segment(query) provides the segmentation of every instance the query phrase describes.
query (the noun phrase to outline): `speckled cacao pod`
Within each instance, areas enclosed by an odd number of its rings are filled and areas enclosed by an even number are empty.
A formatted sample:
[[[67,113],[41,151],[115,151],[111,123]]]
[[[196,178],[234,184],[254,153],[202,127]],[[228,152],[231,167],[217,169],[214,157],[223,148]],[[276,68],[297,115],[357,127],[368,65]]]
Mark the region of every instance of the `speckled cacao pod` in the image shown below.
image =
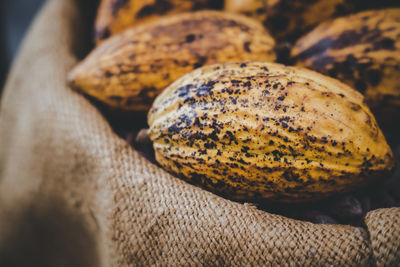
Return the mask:
[[[306,201],[326,197],[335,193],[346,191],[365,185],[393,167],[394,163],[392,152],[368,107],[364,104],[362,95],[341,82],[309,70],[272,63],[227,63],[204,67],[186,75],[172,84],[156,99],[148,116],[149,134],[154,146],[156,159],[166,170],[193,183],[198,184],[234,199],[254,200],[265,199],[286,202]]]
[[[393,119],[395,113],[400,114],[400,9],[388,9],[379,11],[368,11],[330,21],[322,24],[311,32],[300,39],[292,49],[292,56],[298,66],[304,66],[339,79],[356,89],[364,94],[367,102],[373,111],[379,114],[379,118],[384,117]]]
[[[297,38],[322,22],[332,18],[363,10],[387,7],[394,7],[400,5],[399,0],[307,0],[225,0],[225,9],[232,12],[242,13],[253,17],[263,22],[266,27],[271,31],[274,37],[281,41],[295,41]]]
[[[105,41],[91,52],[69,75],[69,82],[72,87],[101,101],[110,106],[126,110],[147,111],[150,107],[155,97],[166,87],[178,78],[198,67],[219,62],[230,62],[248,60],[256,60],[271,61],[275,60],[274,41],[260,23],[244,16],[215,11],[198,11],[164,18],[129,29]]]
[[[109,37],[131,26],[157,19],[165,15],[176,14],[189,11],[195,11],[203,9],[223,9],[223,0],[140,0],[101,0],[96,19],[95,28],[95,35],[96,41],[100,41]]]

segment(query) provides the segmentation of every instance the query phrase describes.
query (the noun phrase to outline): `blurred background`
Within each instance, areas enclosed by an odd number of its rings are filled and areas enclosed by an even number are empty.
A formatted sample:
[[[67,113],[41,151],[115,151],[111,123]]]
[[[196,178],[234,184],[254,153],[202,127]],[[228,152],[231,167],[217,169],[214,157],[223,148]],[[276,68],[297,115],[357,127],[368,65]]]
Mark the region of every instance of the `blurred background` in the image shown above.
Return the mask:
[[[0,0],[0,92],[1,92],[11,63],[19,47],[23,37],[35,15],[43,4],[44,0]]]

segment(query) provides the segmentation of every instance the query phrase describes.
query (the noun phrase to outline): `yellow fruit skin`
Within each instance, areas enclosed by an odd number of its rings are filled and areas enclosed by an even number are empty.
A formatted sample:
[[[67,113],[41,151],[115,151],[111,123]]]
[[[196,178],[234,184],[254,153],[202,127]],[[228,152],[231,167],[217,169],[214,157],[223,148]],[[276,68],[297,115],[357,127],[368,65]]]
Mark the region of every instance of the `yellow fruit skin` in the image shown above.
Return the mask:
[[[276,39],[280,41],[294,41],[299,37],[320,23],[332,18],[363,10],[385,7],[399,6],[400,2],[397,0],[341,0],[312,0],[314,1],[305,0],[225,0],[225,10],[232,12],[242,13],[253,17],[262,22],[271,32]]]
[[[383,10],[363,12],[353,15],[336,19],[322,24],[300,39],[293,48],[291,54],[296,65],[306,67],[339,79],[364,94],[367,102],[373,111],[381,117],[393,117],[394,113],[400,114],[400,80],[399,76],[400,68],[400,9],[387,9]]]
[[[95,24],[95,37],[97,42],[105,39],[131,26],[150,21],[160,18],[161,16],[181,13],[191,11],[195,11],[205,9],[223,9],[223,0],[215,0],[211,1],[207,0],[161,0],[102,0],[99,6]]]
[[[393,168],[394,161],[392,152],[368,107],[363,102],[363,96],[346,85],[336,80],[306,69],[285,66],[274,63],[251,62],[253,63],[230,63],[207,66],[187,74],[172,84],[156,99],[148,116],[149,134],[154,146],[156,159],[160,165],[170,172],[189,181],[231,198],[251,201],[265,199],[282,202],[299,202],[320,199],[336,193],[348,191],[367,184]]]
[[[276,57],[274,50],[275,42],[266,30],[258,22],[244,16],[215,11],[199,11],[164,18],[129,29],[105,41],[91,52],[69,75],[68,79],[71,86],[113,107],[125,110],[140,111],[148,111],[155,97],[166,87],[178,78],[198,67],[220,62],[228,62],[252,60],[274,61]]]

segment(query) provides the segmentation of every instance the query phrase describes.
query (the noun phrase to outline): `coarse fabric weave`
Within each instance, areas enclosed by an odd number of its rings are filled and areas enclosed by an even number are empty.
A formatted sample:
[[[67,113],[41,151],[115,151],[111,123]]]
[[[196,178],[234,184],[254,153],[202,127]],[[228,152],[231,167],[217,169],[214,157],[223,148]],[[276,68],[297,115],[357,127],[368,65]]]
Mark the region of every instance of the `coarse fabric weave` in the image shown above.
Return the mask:
[[[124,266],[149,265],[178,266],[182,265],[275,266],[393,266],[400,262],[400,208],[375,210],[365,217],[366,228],[340,225],[320,225],[290,219],[262,211],[251,205],[232,202],[177,179],[149,162],[114,133],[100,113],[87,99],[68,88],[65,81],[68,71],[76,64],[88,37],[85,30],[89,24],[78,0],[49,0],[31,27],[9,76],[1,102],[0,121],[0,266]]]

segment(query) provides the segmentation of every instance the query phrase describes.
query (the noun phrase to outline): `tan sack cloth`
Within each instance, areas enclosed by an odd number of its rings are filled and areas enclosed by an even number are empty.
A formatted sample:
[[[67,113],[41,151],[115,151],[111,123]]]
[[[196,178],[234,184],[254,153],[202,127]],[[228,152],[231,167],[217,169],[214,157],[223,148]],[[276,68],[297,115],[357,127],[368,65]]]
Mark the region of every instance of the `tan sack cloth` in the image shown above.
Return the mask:
[[[272,266],[341,266],[396,265],[400,260],[400,208],[381,209],[369,213],[365,220],[368,229],[339,225],[319,225],[294,220],[262,211],[251,205],[235,203],[183,182],[150,163],[115,134],[100,113],[89,101],[66,86],[66,74],[78,61],[77,56],[87,39],[84,30],[91,23],[81,11],[79,0],[49,0],[36,19],[26,38],[9,76],[1,102],[0,125],[0,266],[122,266],[145,265],[218,265],[241,266],[259,265]]]

